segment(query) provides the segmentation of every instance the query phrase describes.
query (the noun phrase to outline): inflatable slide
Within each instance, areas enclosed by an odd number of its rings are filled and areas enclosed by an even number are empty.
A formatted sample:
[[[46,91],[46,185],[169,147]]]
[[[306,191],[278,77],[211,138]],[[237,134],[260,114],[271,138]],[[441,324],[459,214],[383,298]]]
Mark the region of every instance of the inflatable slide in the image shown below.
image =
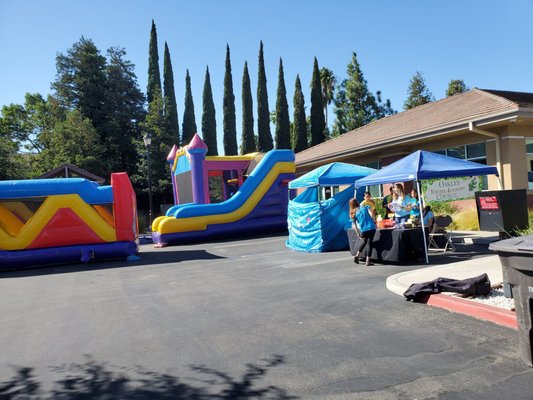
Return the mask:
[[[294,153],[290,150],[273,150],[265,154],[257,153],[243,156],[205,157],[207,149],[197,134],[185,149],[174,149],[169,156],[175,191],[174,196],[178,204],[168,209],[165,216],[156,218],[152,225],[152,236],[154,243],[162,245],[205,240],[249,233],[259,233],[287,229],[288,182],[293,179],[295,170]],[[181,203],[185,199],[193,202]]]
[[[138,235],[136,201],[135,194],[126,173],[116,173],[111,175],[111,186],[100,186],[95,182],[77,178],[55,179],[41,179],[17,181],[0,181],[0,269],[74,262],[84,262],[101,259],[124,258],[137,252],[138,246],[136,239]]]

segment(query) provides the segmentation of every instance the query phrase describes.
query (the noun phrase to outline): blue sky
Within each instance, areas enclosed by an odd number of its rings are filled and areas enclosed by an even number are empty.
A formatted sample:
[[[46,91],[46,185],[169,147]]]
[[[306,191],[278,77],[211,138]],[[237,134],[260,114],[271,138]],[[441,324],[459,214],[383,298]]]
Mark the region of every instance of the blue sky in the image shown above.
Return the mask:
[[[329,67],[342,80],[346,75],[346,66],[355,50],[371,92],[381,90],[384,98],[389,98],[395,110],[402,110],[410,78],[417,71],[423,71],[428,87],[437,99],[443,98],[450,79],[462,79],[470,87],[533,92],[533,5],[533,0],[487,1],[364,1],[273,0],[265,1],[243,0],[146,1],[136,0],[47,0],[0,0],[0,106],[15,103],[23,104],[25,92],[48,94],[55,75],[55,55],[64,52],[83,36],[92,39],[103,54],[111,46],[125,47],[127,58],[135,64],[140,89],[146,91],[149,36],[152,17],[156,23],[162,72],[164,41],[168,43],[172,59],[180,125],[183,114],[185,70],[190,69],[197,126],[201,127],[202,92],[206,66],[210,69],[217,119],[219,152],[222,148],[222,105],[225,47],[230,46],[239,135],[240,137],[241,84],[244,61],[248,61],[255,111],[256,107],[258,41],[263,40],[270,110],[275,108],[279,57],[283,59],[288,100],[291,105],[296,74],[300,74],[308,111],[313,57],[317,57],[320,67]]]

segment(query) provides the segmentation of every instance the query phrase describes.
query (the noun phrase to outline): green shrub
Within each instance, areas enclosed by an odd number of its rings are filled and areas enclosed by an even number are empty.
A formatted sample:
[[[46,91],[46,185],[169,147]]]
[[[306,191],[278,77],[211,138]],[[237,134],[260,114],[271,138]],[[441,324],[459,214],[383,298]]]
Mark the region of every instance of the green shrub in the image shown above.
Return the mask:
[[[456,212],[452,214],[453,223],[452,224],[452,230],[476,231],[480,230],[478,217],[476,208],[468,208]]]
[[[528,222],[529,226],[527,229],[519,230],[517,232],[518,235],[523,236],[533,234],[533,209],[528,209]]]
[[[435,215],[449,214],[450,216],[454,214],[458,211],[457,205],[456,207],[452,202],[442,201],[430,201],[426,203],[431,207],[431,208],[434,214]]]

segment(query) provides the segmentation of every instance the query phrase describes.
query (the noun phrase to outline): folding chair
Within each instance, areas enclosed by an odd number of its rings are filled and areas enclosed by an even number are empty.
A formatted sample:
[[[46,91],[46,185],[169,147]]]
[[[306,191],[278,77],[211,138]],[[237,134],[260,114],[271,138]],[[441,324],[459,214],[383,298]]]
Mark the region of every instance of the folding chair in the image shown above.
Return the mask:
[[[446,252],[449,247],[452,251],[456,251],[451,239],[451,231],[446,230],[451,224],[453,222],[452,218],[448,215],[442,215],[436,217],[432,228],[429,234],[428,249],[433,249],[440,250]],[[437,242],[438,238],[444,238],[439,242],[444,242],[444,247],[439,246]]]

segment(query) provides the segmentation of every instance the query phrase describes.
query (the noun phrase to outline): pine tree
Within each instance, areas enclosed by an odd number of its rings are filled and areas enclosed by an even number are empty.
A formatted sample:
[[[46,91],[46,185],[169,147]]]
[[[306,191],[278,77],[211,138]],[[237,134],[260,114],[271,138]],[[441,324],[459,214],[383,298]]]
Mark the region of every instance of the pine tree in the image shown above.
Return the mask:
[[[280,57],[278,81],[275,121],[276,125],[275,134],[275,143],[277,149],[291,149],[290,130],[290,126],[289,113],[286,92],[282,59]]]
[[[202,125],[202,133],[203,139],[208,148],[208,155],[214,156],[218,156],[216,125],[216,116],[210,79],[209,69],[207,66],[206,72],[203,93],[203,102]]]
[[[423,75],[420,71],[417,71],[410,81],[408,89],[408,97],[404,103],[404,107],[406,110],[434,101],[433,94],[429,90],[426,85]]]
[[[102,158],[102,163],[107,163],[108,172],[123,171],[127,172],[130,176],[136,172],[138,155],[136,145],[141,138],[140,128],[138,123],[145,118],[144,102],[145,98],[137,84],[133,63],[125,59],[126,53],[123,48],[111,48],[107,50],[108,62],[106,69],[107,83],[106,97],[107,111],[107,131]]]
[[[91,40],[82,37],[66,53],[57,55],[56,60],[56,79],[52,84],[52,88],[55,92],[54,95],[60,107],[65,111],[77,108],[83,118],[88,118],[103,142],[107,135],[106,125],[107,121],[106,88],[107,83],[105,74],[106,60]]]
[[[154,99],[154,94],[157,88],[158,88],[161,93],[161,83],[159,67],[158,45],[157,42],[157,33],[155,23],[153,19],[152,22],[149,47],[149,60],[148,73],[147,96],[147,100],[149,105]]]
[[[182,135],[183,133],[182,145],[187,145],[192,139],[197,132],[197,128],[195,118],[194,106],[191,87],[191,82],[188,69],[187,68],[186,75],[186,81],[185,104],[183,118]]]
[[[293,107],[294,111],[293,122],[292,143],[292,147],[295,153],[305,150],[308,146],[307,135],[307,122],[305,112],[305,103],[300,80],[299,75],[297,75],[295,83],[295,89],[293,101]]]
[[[254,121],[253,120],[253,103],[251,91],[251,87],[249,74],[247,64],[245,61],[242,82],[242,131],[241,154],[245,154],[257,151],[257,147],[255,142],[255,138],[253,128]]]
[[[266,152],[274,148],[270,128],[270,113],[268,104],[267,81],[265,70],[263,52],[263,44],[261,40],[260,45],[258,61],[258,77],[257,100],[257,108],[258,116],[257,114],[258,134],[258,150],[262,152]]]
[[[165,126],[169,136],[174,138],[174,143],[179,146],[180,144],[179,129],[179,125],[175,92],[173,74],[173,70],[169,51],[167,43],[165,41],[164,62],[164,74],[163,78],[164,92],[164,104]]]
[[[233,85],[231,68],[230,53],[229,45],[226,46],[226,51],[224,85],[223,106],[223,135],[224,155],[238,155],[236,123],[235,98],[233,91]]]
[[[342,81],[337,90],[337,95],[335,99],[335,108],[336,120],[334,125],[333,134],[338,135],[356,129],[384,116],[394,112],[390,106],[390,100],[382,104],[381,97],[381,92],[377,91],[378,100],[369,89],[358,61],[356,53],[354,52],[351,60],[347,67],[347,72],[348,78]]]
[[[446,97],[447,97],[465,92],[469,90],[463,80],[451,80],[446,91]]]
[[[313,72],[311,84],[311,113],[310,111],[311,119],[311,146],[314,146],[325,141],[325,123],[323,101],[321,88],[320,73],[316,56],[314,59]]]

